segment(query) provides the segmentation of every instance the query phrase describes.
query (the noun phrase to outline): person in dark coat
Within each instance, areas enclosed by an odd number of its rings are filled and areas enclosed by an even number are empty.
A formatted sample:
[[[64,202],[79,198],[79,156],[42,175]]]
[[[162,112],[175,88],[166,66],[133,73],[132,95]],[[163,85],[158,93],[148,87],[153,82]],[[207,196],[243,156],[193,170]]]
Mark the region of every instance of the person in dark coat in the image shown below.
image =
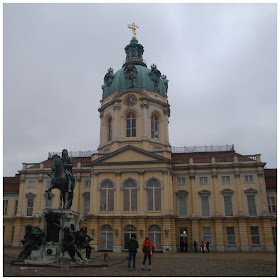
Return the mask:
[[[133,269],[136,270],[135,263],[136,258],[137,248],[139,248],[138,241],[137,242],[136,237],[133,233],[127,243],[127,244],[129,256],[128,257],[128,270],[130,270],[131,262],[131,258],[133,258]]]
[[[194,242],[194,251],[197,252],[198,252],[197,249],[197,243],[195,239]]]
[[[207,241],[206,244],[206,248],[209,254],[209,241]]]
[[[143,271],[144,267],[147,257],[149,258],[149,263],[148,270],[151,270],[151,256],[155,249],[155,247],[153,243],[152,243],[148,237],[147,236],[142,246],[142,250],[144,254],[144,258],[143,261],[141,270],[142,269]]]

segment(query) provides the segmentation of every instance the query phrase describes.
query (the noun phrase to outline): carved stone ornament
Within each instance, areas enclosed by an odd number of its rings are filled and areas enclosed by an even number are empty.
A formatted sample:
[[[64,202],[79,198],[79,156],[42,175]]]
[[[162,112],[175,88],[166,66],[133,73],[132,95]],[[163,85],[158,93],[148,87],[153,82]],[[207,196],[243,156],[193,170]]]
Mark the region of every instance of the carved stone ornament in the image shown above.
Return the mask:
[[[156,65],[154,64],[152,65],[151,66],[151,73],[150,71],[149,75],[154,83],[155,89],[156,90],[158,90],[158,86],[160,81],[161,76],[161,72],[158,70]]]
[[[110,67],[104,77],[104,84],[107,86],[109,86],[112,82],[115,76],[114,72],[113,74],[113,69]]]
[[[124,70],[125,78],[130,80],[136,78],[137,74],[137,72],[136,67],[132,65],[127,65],[129,66],[126,66]]]

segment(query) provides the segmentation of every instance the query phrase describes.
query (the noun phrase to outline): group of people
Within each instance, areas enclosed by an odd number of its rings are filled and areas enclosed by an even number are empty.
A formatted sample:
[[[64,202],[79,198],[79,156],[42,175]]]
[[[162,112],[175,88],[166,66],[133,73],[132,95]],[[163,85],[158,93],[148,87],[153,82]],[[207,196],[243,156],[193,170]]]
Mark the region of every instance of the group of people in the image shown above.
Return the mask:
[[[131,270],[131,260],[133,260],[133,270],[137,269],[136,268],[135,265],[137,249],[139,248],[138,241],[137,242],[136,237],[133,233],[127,243],[128,251],[129,255],[128,256],[128,270]],[[148,269],[149,270],[151,270],[152,263],[151,262],[151,258],[155,248],[154,244],[152,243],[148,237],[146,237],[144,242],[142,245],[142,251],[144,255],[144,256],[141,269],[144,270],[144,267],[147,259],[148,257],[148,264],[149,262]]]
[[[206,245],[203,241],[202,239],[200,246],[202,254],[203,253],[205,252],[205,246],[206,248],[209,254],[210,251],[209,250],[209,241],[206,242]],[[196,240],[194,240],[194,251],[197,252],[198,252],[198,248],[197,250],[198,246]]]

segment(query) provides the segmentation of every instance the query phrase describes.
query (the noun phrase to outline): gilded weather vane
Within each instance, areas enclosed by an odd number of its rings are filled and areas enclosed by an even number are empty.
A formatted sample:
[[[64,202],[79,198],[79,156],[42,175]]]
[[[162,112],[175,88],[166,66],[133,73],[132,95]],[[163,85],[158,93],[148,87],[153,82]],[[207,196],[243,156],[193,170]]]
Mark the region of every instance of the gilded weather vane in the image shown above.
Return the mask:
[[[132,24],[128,25],[128,28],[132,29],[133,35],[132,39],[136,39],[136,32],[135,32],[137,27],[138,29],[139,27],[135,25],[135,23]]]

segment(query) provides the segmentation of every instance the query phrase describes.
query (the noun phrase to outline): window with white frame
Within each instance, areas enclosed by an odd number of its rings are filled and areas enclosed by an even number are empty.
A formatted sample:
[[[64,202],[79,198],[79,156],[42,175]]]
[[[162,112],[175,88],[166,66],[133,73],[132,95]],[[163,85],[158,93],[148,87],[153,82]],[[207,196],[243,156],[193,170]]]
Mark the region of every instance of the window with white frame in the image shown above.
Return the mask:
[[[33,214],[34,201],[34,197],[27,197],[26,202],[26,216],[32,216]]]
[[[17,214],[18,206],[18,200],[15,200],[14,213],[15,216]]]
[[[235,232],[234,227],[226,227],[227,243],[229,245],[233,245],[237,244],[235,242]]]
[[[159,181],[154,179],[153,179],[149,181],[148,182],[146,185],[147,203],[147,211],[161,211],[161,185]]]
[[[209,184],[209,177],[207,176],[200,176],[198,177],[199,185],[202,185]]]
[[[136,118],[134,114],[129,114],[126,119],[127,129],[127,131],[126,136],[129,137],[136,137]]]
[[[225,216],[233,216],[233,210],[232,195],[225,195],[223,196],[224,200],[224,208]]]
[[[158,139],[158,119],[154,114],[151,119],[151,138]]]
[[[101,183],[100,190],[100,211],[113,211],[114,209],[114,186],[112,182],[110,181],[105,181]]]
[[[87,179],[84,181],[84,187],[90,187],[91,185],[91,180]]]
[[[208,195],[202,195],[201,197],[200,195],[201,207],[201,215],[204,216],[210,216],[210,196]]]
[[[212,244],[211,239],[211,227],[203,227],[203,241],[205,244],[208,240],[209,244]]]
[[[251,237],[252,246],[253,245],[260,245],[259,234],[259,228],[257,227],[250,227]]]
[[[176,184],[179,185],[186,185],[187,184],[186,177],[183,177],[179,176],[181,177],[176,177]]]
[[[84,195],[83,200],[83,215],[86,216],[88,215],[90,208],[90,195],[88,194],[86,195]]]
[[[231,176],[229,175],[225,175],[221,176],[221,184],[231,184]]]
[[[244,182],[247,183],[253,183],[254,181],[254,176],[251,174],[247,175],[244,175]]]
[[[128,180],[124,182],[123,187],[123,211],[137,211],[137,185],[135,181],[131,180]]]
[[[5,216],[8,212],[8,200],[3,200],[3,213]]]
[[[187,215],[187,192],[178,192],[177,195],[177,209],[179,218],[185,218]]]
[[[29,181],[28,182],[28,188],[35,188],[36,186],[36,181],[32,180],[31,180]]]
[[[273,196],[269,196],[267,197],[268,203],[269,213],[274,214],[276,214],[276,206],[275,197]]]
[[[256,198],[255,194],[248,194],[247,196],[247,200],[248,212],[249,216],[256,216],[257,214],[256,199]]]

